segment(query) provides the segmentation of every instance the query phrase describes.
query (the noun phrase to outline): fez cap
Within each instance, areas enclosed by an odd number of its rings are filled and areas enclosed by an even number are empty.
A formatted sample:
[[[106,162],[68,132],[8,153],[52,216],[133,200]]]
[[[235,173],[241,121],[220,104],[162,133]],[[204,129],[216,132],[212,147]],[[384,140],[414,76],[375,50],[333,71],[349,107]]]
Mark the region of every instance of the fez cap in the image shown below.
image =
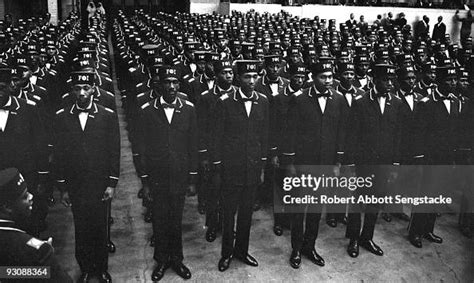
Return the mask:
[[[0,171],[0,203],[2,204],[13,201],[17,200],[25,191],[27,189],[27,185],[23,177],[16,168],[8,168]]]

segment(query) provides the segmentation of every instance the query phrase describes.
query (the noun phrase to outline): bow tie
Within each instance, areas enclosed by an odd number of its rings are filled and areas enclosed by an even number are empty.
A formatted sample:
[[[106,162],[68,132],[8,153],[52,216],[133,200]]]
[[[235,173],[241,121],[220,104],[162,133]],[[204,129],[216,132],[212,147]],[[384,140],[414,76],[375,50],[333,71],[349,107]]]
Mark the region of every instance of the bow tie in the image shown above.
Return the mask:
[[[162,107],[166,109],[167,108],[176,109],[176,104],[164,103],[162,103]]]
[[[331,92],[330,94],[330,91],[326,91],[322,93],[317,92],[316,95],[318,98],[321,97],[326,97],[326,98],[330,96]]]

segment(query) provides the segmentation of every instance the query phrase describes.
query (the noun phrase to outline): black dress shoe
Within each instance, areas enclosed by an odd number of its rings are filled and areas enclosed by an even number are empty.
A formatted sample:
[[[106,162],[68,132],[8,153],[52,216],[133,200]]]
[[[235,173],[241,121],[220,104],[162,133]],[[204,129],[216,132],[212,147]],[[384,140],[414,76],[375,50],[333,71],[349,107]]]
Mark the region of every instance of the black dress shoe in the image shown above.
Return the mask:
[[[390,214],[388,213],[382,213],[382,218],[387,222],[391,222],[392,220],[392,218]]]
[[[89,282],[89,281],[91,278],[92,277],[90,273],[85,272],[81,274],[77,282],[80,283],[85,283]]]
[[[273,231],[276,236],[281,236],[283,234],[283,230],[281,226],[280,225],[276,225],[273,227]]]
[[[414,236],[409,236],[409,240],[412,245],[418,248],[422,248],[422,240],[420,236],[416,235]]]
[[[176,262],[171,265],[171,267],[175,272],[178,275],[184,279],[190,279],[191,277],[191,273],[189,269],[181,262]]]
[[[435,243],[441,244],[443,242],[442,238],[438,236],[431,232],[426,234],[425,233],[424,238],[427,239],[432,242]]]
[[[370,252],[376,255],[381,256],[383,255],[383,253],[382,249],[371,240],[361,240],[359,244]]]
[[[115,244],[111,241],[109,241],[107,245],[108,252],[110,253],[114,253],[116,252],[116,248]]]
[[[298,269],[300,267],[301,261],[301,252],[296,250],[293,250],[291,254],[289,262],[290,262],[291,267]]]
[[[232,260],[232,256],[228,257],[222,257],[219,261],[218,266],[218,270],[222,272],[227,270],[229,267]]]
[[[216,239],[217,235],[216,234],[216,230],[213,228],[208,228],[206,232],[206,236],[205,237],[206,241],[211,242],[212,242]]]
[[[110,274],[106,271],[103,272],[98,275],[99,281],[99,282],[104,283],[111,283],[112,281]]]
[[[330,218],[332,219],[327,219],[326,221],[327,225],[334,228],[335,227],[337,227],[337,222],[335,218]]]
[[[303,254],[315,264],[320,266],[324,266],[325,264],[325,262],[323,258],[318,254],[314,248],[310,250],[303,250]]]
[[[352,239],[351,239],[349,244],[347,248],[348,255],[354,258],[358,257],[359,253],[359,244],[358,240]]]
[[[166,270],[169,266],[169,264],[163,263],[158,263],[158,264],[154,270],[151,277],[152,281],[158,281],[162,279]]]
[[[254,266],[254,267],[258,266],[258,263],[256,259],[249,254],[243,255],[236,253],[235,252],[234,257],[238,259],[244,263],[250,266]]]

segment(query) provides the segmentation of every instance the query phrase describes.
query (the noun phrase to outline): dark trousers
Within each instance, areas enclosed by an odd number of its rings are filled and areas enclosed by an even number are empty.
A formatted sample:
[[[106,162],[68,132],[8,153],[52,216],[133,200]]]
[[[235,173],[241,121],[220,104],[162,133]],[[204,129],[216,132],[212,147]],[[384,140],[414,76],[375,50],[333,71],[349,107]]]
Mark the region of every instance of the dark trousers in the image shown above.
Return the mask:
[[[222,257],[230,257],[234,252],[244,255],[248,253],[250,231],[253,209],[257,187],[256,183],[255,185],[250,185],[226,187],[222,192],[223,222],[223,226],[222,249],[221,253]],[[233,234],[235,223],[235,215],[238,209],[235,245]]]
[[[75,230],[75,255],[82,272],[92,273],[93,272],[102,272],[107,271],[108,267],[107,234],[106,204],[99,199],[84,201],[83,197],[80,198],[71,194],[72,208]]]
[[[314,248],[315,242],[318,235],[319,224],[321,217],[321,213],[292,213],[291,216],[291,244],[293,250],[301,251],[303,249],[310,250]]]
[[[273,194],[273,199],[274,205],[275,207],[275,204],[280,202],[280,201],[283,197],[285,193],[283,189],[283,180],[285,176],[285,170],[281,168],[277,168],[276,170],[275,168],[275,179],[274,181],[275,185],[272,190]],[[288,213],[275,213],[274,211],[274,226],[279,226],[289,228],[291,224],[291,215]]]
[[[183,254],[182,237],[182,220],[185,197],[185,194],[173,194],[169,192],[170,190],[155,191],[153,194],[153,203],[152,207],[153,213],[153,229],[155,240],[154,258],[157,262],[164,263],[169,261],[176,262],[181,262],[184,258]]]
[[[210,229],[215,229],[219,230],[219,218],[219,214],[223,215],[222,214],[222,212],[219,203],[220,205],[220,197],[221,191],[219,188],[209,187],[207,191],[206,198],[207,196],[206,205],[206,226]]]
[[[412,236],[420,236],[428,233],[432,233],[434,230],[435,223],[436,219],[436,214],[434,213],[412,213],[411,220],[409,226],[409,235]]]
[[[374,232],[375,224],[377,219],[378,211],[380,210],[380,206],[376,205],[367,205],[365,209],[364,222],[363,228],[361,232],[361,213],[349,213],[348,219],[348,223],[346,231],[346,237],[350,239],[363,240],[372,240]]]

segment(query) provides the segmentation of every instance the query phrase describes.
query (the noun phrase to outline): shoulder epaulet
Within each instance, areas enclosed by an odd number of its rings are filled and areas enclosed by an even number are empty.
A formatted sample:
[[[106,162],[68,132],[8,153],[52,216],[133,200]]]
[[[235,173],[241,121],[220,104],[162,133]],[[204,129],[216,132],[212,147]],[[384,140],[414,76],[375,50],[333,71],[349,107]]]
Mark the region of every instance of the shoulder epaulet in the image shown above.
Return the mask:
[[[188,101],[187,99],[185,102],[185,103],[190,106],[194,107],[194,104],[193,103]]]
[[[362,98],[364,96],[361,95],[359,95],[355,97],[355,100],[358,100]]]
[[[138,93],[137,98],[139,98],[145,95],[145,92],[143,92],[139,94]]]
[[[106,111],[110,112],[111,113],[115,113],[112,109],[105,107],[104,107]]]
[[[145,103],[145,104],[141,106],[141,109],[144,109],[150,106],[150,102],[149,102]]]
[[[25,101],[27,102],[27,104],[34,106],[36,106],[36,103],[33,101],[29,100]]]
[[[222,95],[219,99],[223,101],[229,98],[229,95],[227,94],[223,94],[225,95]]]
[[[61,109],[57,111],[56,114],[57,115],[58,115],[64,112],[66,110],[63,109]]]
[[[39,250],[43,244],[47,243],[43,241],[33,237],[25,244],[37,250]]]
[[[420,101],[425,103],[429,101],[429,97],[425,97],[420,100]]]

